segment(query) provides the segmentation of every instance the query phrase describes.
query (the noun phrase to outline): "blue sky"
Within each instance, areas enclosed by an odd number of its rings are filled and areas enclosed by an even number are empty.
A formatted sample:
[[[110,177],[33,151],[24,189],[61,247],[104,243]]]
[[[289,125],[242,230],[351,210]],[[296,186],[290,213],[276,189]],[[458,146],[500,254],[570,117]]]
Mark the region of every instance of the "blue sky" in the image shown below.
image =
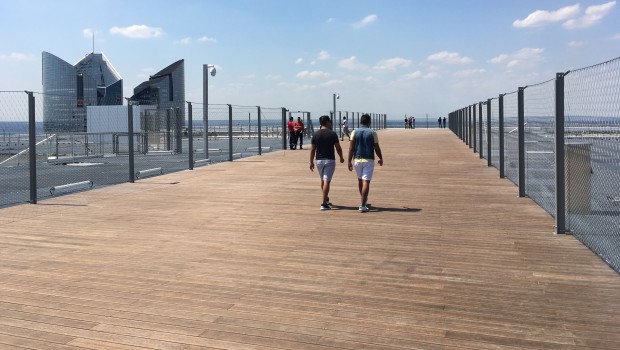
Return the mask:
[[[337,110],[385,113],[391,118],[400,118],[405,115],[428,116],[444,115],[457,108],[554,77],[555,73],[598,63],[620,56],[620,6],[616,1],[442,0],[328,0],[298,1],[294,0],[128,1],[33,1],[0,0],[0,90],[24,90],[41,91],[41,51],[47,51],[73,64],[92,50],[92,31],[95,35],[95,51],[104,53],[123,77],[126,97],[131,95],[134,87],[162,68],[179,59],[185,59],[186,100],[202,102],[202,64],[216,64],[218,74],[209,80],[209,103],[291,108],[310,111],[315,115],[328,113],[332,106],[332,93],[340,94]]]

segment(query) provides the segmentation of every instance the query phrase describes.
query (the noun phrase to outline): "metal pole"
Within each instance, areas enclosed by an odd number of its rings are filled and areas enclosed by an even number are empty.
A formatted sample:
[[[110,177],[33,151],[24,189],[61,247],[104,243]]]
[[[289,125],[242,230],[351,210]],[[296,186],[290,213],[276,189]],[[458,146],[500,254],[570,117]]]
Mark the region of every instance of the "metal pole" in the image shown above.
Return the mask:
[[[208,130],[208,121],[209,117],[208,112],[208,77],[209,73],[208,64],[203,64],[203,125],[204,153],[204,159],[209,159]]]
[[[229,115],[228,136],[229,156],[229,161],[233,161],[233,122],[232,105],[228,103]]]
[[[343,134],[342,136],[342,116],[341,111],[338,112],[339,122],[339,135],[342,139]]]
[[[499,132],[499,161],[500,167],[499,165],[500,178],[505,178],[504,150],[504,95],[500,93],[499,98]]]
[[[524,91],[525,87],[519,87],[518,90],[518,150],[519,170],[518,168],[519,176],[518,182],[519,184],[519,197],[525,197],[525,152],[524,117]]]
[[[261,132],[262,134],[261,125],[261,118],[262,118],[261,114],[261,110],[260,106],[257,106],[257,115],[258,115],[257,119],[258,119],[257,123],[258,143],[258,155],[262,155],[262,139]]]
[[[282,132],[282,150],[286,150],[287,148],[287,144],[286,146],[287,140],[287,131],[288,133],[286,118],[286,108],[282,107],[281,109],[282,113],[282,121],[281,119],[282,125],[281,124]]]
[[[188,153],[189,157],[189,169],[192,170],[194,169],[194,159],[193,155],[194,151],[193,144],[193,117],[192,103],[187,101],[188,109],[188,147],[189,149]]]
[[[26,91],[28,96],[29,134],[29,177],[30,204],[37,204],[37,184],[36,161],[36,131],[35,108],[35,100],[33,92]],[[19,151],[16,156],[19,160]]]
[[[333,115],[332,120],[335,120],[336,116],[336,93],[334,93],[333,96]]]
[[[127,99],[128,105],[128,130],[129,164],[129,179],[130,183],[135,183],[134,150],[134,142],[133,137],[134,135],[133,115],[133,108],[131,100]]]
[[[491,125],[491,99],[488,99],[487,102],[487,155],[487,164],[489,167],[492,166],[492,158],[491,160],[492,154]]]
[[[556,73],[556,98],[555,147],[555,184],[556,188],[555,192],[556,200],[556,234],[563,234],[567,232],[565,220],[565,209],[566,205],[565,190],[565,154],[564,149],[565,145],[564,134],[565,121],[564,108],[564,79],[565,73]]]
[[[479,121],[478,126],[479,138],[478,136],[479,142],[479,146],[478,148],[480,159],[484,158],[483,157],[483,118],[482,114],[483,110],[483,104],[484,103],[480,102],[478,103],[479,109],[479,116],[478,114]]]

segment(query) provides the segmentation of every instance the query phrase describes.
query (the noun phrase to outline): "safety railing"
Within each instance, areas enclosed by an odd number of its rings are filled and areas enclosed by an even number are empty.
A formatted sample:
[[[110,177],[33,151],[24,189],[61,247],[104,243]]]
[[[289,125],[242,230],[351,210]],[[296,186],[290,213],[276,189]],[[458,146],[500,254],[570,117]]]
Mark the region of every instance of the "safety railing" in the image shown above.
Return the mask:
[[[620,274],[620,133],[620,57],[612,60],[584,68],[559,73],[551,80],[518,88],[516,91],[469,105],[449,113],[449,128],[466,144],[487,161],[487,165],[498,168],[500,177],[506,177],[518,186],[519,197],[529,197],[555,218],[555,232],[559,234],[572,233]]]

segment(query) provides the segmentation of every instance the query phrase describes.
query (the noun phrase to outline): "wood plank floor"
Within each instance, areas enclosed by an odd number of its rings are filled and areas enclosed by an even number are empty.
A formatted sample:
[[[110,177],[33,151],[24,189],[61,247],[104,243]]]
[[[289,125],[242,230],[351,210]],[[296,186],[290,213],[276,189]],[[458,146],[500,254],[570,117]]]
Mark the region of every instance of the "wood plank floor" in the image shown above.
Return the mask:
[[[318,175],[308,170],[309,150],[283,151],[128,183],[0,210],[0,349],[464,349],[620,349],[620,277],[572,236],[553,235],[553,219],[528,198],[517,198],[517,188],[491,168],[448,130],[381,130],[380,137],[386,165],[376,169],[370,195],[373,211],[360,214],[356,177],[342,165],[338,165],[330,194],[335,209],[321,213]]]

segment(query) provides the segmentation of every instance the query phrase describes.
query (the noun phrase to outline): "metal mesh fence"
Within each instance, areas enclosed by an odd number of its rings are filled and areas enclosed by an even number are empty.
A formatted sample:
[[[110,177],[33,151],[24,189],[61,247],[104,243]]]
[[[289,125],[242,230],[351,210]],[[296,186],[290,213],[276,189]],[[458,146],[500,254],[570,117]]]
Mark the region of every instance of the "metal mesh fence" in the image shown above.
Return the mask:
[[[519,184],[518,155],[519,150],[518,143],[518,98],[516,90],[515,92],[504,95],[504,153],[505,173],[506,177],[516,184]]]
[[[491,163],[495,168],[499,169],[500,166],[499,161],[499,148],[500,144],[499,135],[499,100],[494,98],[491,102]]]
[[[0,206],[8,204],[28,202],[29,198],[29,163],[28,146],[29,142],[28,135],[28,99],[27,94],[22,91],[0,91],[0,130],[1,134],[0,149]]]
[[[555,215],[554,148],[555,118],[555,79],[540,84],[529,86],[524,89],[524,111],[525,123],[524,127],[525,163],[525,193],[551,215]]]
[[[482,119],[480,123],[480,115],[478,118],[479,124],[481,124],[477,126],[483,128],[478,131],[479,141],[478,140],[479,146],[480,156],[485,159],[487,158],[487,147],[488,149],[487,140],[487,129],[488,125],[487,118],[487,109],[485,103],[481,103],[478,105],[483,107],[481,112]],[[480,112],[480,106],[478,111]]]
[[[620,272],[620,104],[620,58],[605,63],[571,72],[565,76],[565,111],[566,213],[567,227],[587,246],[613,267]]]

